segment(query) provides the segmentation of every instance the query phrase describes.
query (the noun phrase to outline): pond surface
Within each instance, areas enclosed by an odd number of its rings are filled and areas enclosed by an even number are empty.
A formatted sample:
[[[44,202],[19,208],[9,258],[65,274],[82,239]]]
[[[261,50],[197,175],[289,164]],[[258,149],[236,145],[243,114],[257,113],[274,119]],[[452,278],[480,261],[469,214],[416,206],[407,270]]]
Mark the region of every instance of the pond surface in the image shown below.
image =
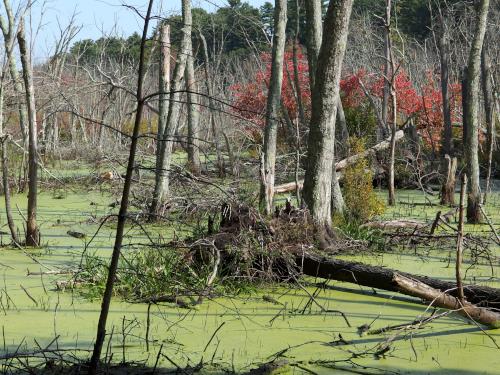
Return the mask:
[[[397,373],[500,374],[500,352],[495,342],[500,343],[500,330],[490,330],[487,335],[477,326],[453,314],[437,320],[419,330],[398,334],[394,331],[379,335],[358,334],[358,327],[368,324],[373,329],[410,322],[426,313],[426,306],[408,302],[409,298],[382,291],[332,281],[314,297],[317,304],[311,302],[310,294],[315,292],[314,280],[306,280],[306,289],[279,286],[235,297],[207,300],[195,309],[183,309],[172,305],[150,306],[149,350],[145,342],[148,305],[126,303],[116,299],[112,302],[108,325],[108,334],[112,334],[108,354],[113,353],[113,361],[147,360],[152,365],[160,348],[169,359],[161,357],[158,365],[173,368],[172,362],[180,366],[195,365],[202,359],[238,371],[248,370],[257,364],[268,361],[281,350],[289,360],[316,373],[345,373],[342,369],[359,371],[363,373]],[[47,192],[41,193],[38,214],[44,249],[25,252],[5,248],[0,250],[0,324],[3,334],[0,352],[28,351],[49,345],[82,350],[78,355],[85,356],[92,348],[100,306],[100,300],[90,301],[77,293],[57,291],[54,282],[68,278],[62,275],[26,275],[29,273],[77,267],[84,250],[106,257],[110,255],[114,238],[114,224],[104,225],[89,245],[89,240],[99,227],[99,219],[114,212],[109,205],[114,200],[97,189],[87,194],[68,190],[61,199]],[[410,251],[351,257],[369,263],[391,267],[405,271],[454,280],[453,256],[448,249],[433,249],[424,253]],[[386,217],[423,218],[431,219],[439,208],[407,204],[425,201],[420,192],[400,191],[397,199],[404,203],[388,211]],[[466,282],[479,282],[499,287],[499,263],[500,249],[496,247],[491,261],[472,266],[467,271]],[[130,226],[127,231],[125,252],[148,240],[140,227]],[[500,193],[492,196],[486,209],[497,228],[500,221]],[[182,228],[148,227],[150,234],[168,239]],[[86,240],[73,238],[65,234],[69,230],[87,233]],[[16,196],[13,203],[23,210],[26,206],[26,196]],[[6,231],[3,198],[0,207],[0,224],[2,231]],[[466,227],[471,232],[490,231],[486,225]],[[385,354],[374,355],[384,341],[389,350]],[[326,310],[338,310],[344,313],[348,322],[338,313],[322,311],[318,304]],[[293,367],[293,373],[306,373],[298,367]],[[18,225],[22,225],[19,213],[15,212]],[[273,304],[267,296],[279,302]],[[6,235],[1,241],[8,242]]]

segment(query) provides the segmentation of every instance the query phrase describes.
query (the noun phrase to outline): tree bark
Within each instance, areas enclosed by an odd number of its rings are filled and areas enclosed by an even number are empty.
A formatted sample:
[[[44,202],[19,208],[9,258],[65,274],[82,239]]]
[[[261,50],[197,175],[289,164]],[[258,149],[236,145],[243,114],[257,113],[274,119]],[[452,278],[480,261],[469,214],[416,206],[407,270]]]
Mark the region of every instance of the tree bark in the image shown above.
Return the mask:
[[[466,100],[467,116],[467,146],[465,150],[465,157],[467,164],[467,169],[470,180],[468,195],[467,212],[467,219],[468,223],[479,223],[481,220],[481,214],[480,207],[481,201],[479,159],[478,155],[479,147],[478,131],[479,129],[479,101],[480,79],[480,68],[482,47],[487,25],[487,21],[489,6],[489,0],[480,0],[476,5],[476,16],[475,31],[469,56],[467,74],[467,102]]]
[[[337,259],[333,259],[306,253],[304,256],[297,256],[296,261],[304,274],[309,276],[341,281],[389,291],[400,292],[397,286],[393,281],[395,274],[397,274],[419,281],[429,286],[442,292],[446,292],[454,297],[458,297],[456,283],[397,271],[384,267],[372,266],[361,263]],[[485,307],[500,309],[500,289],[477,285],[464,285],[464,295],[469,302]]]
[[[337,106],[339,99],[340,80],[342,65],[346,47],[349,24],[353,0],[339,0],[341,1],[330,2],[324,23],[323,39],[318,59],[318,65],[315,73],[316,81],[312,95],[312,112],[308,145],[308,156],[303,195],[306,203],[316,224],[320,226],[331,225],[331,199],[332,193],[331,188],[334,163],[334,156],[332,152],[334,149]]]
[[[210,80],[210,76],[209,67],[210,61],[208,53],[208,49],[206,39],[200,30],[199,34],[202,44],[203,54],[205,62],[204,66],[205,82],[209,103],[210,120],[216,152],[217,160],[218,174],[221,178],[225,176],[225,165],[224,160],[221,149],[219,131],[218,124],[216,123],[215,112],[218,108],[213,98],[212,85]]]
[[[452,131],[451,112],[449,92],[448,93],[449,85],[449,47],[448,36],[444,19],[440,13],[440,24],[441,22],[438,47],[440,58],[441,96],[442,94],[443,110],[443,117],[444,123],[442,151],[443,155],[452,155]]]
[[[17,69],[15,57],[13,52],[14,48],[14,44],[16,37],[14,27],[15,29],[15,18],[9,0],[4,0],[4,4],[7,20],[5,20],[0,14],[0,25],[4,38],[4,44],[7,62],[12,80],[15,95],[19,98],[18,105],[19,123],[24,145],[27,145],[28,141],[28,130],[26,126],[28,122],[28,117],[26,105],[24,101],[20,99],[24,96],[22,83],[19,77],[18,69]]]
[[[484,103],[485,114],[487,133],[486,147],[487,161],[487,171],[485,191],[483,195],[483,204],[486,204],[487,196],[490,190],[493,158],[493,153],[495,149],[495,140],[496,134],[494,114],[494,98],[492,84],[491,67],[491,63],[486,46],[486,40],[483,46],[481,57],[481,68],[482,84]]]
[[[165,155],[165,147],[164,132],[168,116],[168,99],[170,88],[170,25],[164,23],[160,28],[160,48],[159,71],[159,108],[157,134],[156,151],[156,162],[155,185],[150,212],[152,218],[159,213],[160,206],[163,202],[166,189],[165,183],[167,171],[165,171],[163,163]]]
[[[194,60],[192,44],[192,40],[191,37],[188,41],[188,48],[187,46],[188,53],[185,72],[185,77],[187,92],[188,118],[188,131],[187,144],[188,166],[192,173],[196,175],[200,172],[200,145],[199,122],[199,107],[198,109],[197,86],[195,76]]]
[[[455,190],[456,180],[457,160],[456,156],[452,158],[448,155],[444,155],[447,162],[447,168],[446,179],[443,183],[441,190],[440,204],[445,205],[453,206],[455,203]]]
[[[386,80],[390,85],[390,97],[392,101],[392,118],[390,130],[391,132],[391,138],[389,154],[389,165],[388,188],[388,204],[391,206],[396,204],[394,180],[395,180],[395,152],[396,140],[395,140],[397,129],[397,112],[396,83],[395,85],[396,77],[396,65],[392,46],[391,29],[392,25],[391,20],[391,12],[392,4],[391,0],[386,0],[386,21],[385,28],[386,32],[385,36],[386,40],[386,57],[388,60],[386,64]],[[387,125],[387,112],[385,115],[385,122]],[[387,84],[384,87],[384,99],[385,97],[385,92]],[[387,111],[388,104],[386,103],[385,110]],[[390,81],[387,81],[389,78],[389,71],[390,73]],[[384,113],[381,117],[384,118]]]
[[[160,214],[164,204],[168,198],[170,185],[170,171],[174,139],[176,133],[180,107],[179,103],[180,99],[181,81],[185,71],[187,57],[189,53],[188,49],[191,38],[192,17],[191,12],[191,4],[190,0],[182,0],[182,16],[183,20],[182,37],[180,49],[177,55],[169,96],[168,112],[163,132],[160,138],[163,144],[162,154],[159,158],[159,164],[156,169],[161,172],[161,176],[156,179],[154,193],[150,211],[151,216],[156,217]]]
[[[311,0],[306,2],[306,18],[308,29],[307,47],[309,67],[311,94],[314,90],[315,78],[322,41],[323,32],[322,15],[322,4],[321,0]],[[341,213],[344,211],[345,205],[335,168],[333,169],[331,183],[331,211]],[[341,100],[339,95],[336,105],[337,109],[336,114],[336,120],[343,131],[346,126],[344,112]],[[334,131],[334,140],[331,152],[335,161],[335,129]],[[337,126],[334,122],[333,129]]]
[[[145,53],[148,29],[154,0],[150,0],[145,18],[141,42],[138,75],[138,79],[136,96],[137,100],[137,108],[130,148],[129,156],[117,224],[116,236],[105,288],[104,292],[94,348],[89,367],[89,375],[96,375],[98,370],[101,353],[106,334],[106,325],[118,263],[120,256],[127,215],[132,179],[135,168],[135,160],[143,109],[144,107],[143,84],[145,73]]]
[[[37,124],[35,104],[35,98],[33,80],[33,71],[32,69],[30,52],[25,36],[24,18],[21,17],[17,37],[19,45],[20,55],[23,71],[23,77],[25,88],[25,94],[28,112],[28,136],[29,140],[28,151],[28,176],[29,180],[28,191],[28,201],[26,233],[26,246],[39,246],[39,230],[36,222],[37,200],[38,168],[37,131]]]
[[[283,69],[284,51],[286,39],[287,0],[276,0],[274,14],[274,32],[272,53],[271,74],[267,100],[266,118],[266,122],[263,151],[263,164],[261,168],[260,205],[261,210],[268,215],[272,214],[272,209],[274,193],[275,171],[277,132],[280,116],[282,83],[283,77]]]
[[[431,306],[444,308],[452,310],[465,317],[492,328],[496,328],[500,327],[500,314],[494,311],[482,307],[478,307],[462,299],[451,296],[446,292],[431,287],[419,281],[397,274],[395,274],[392,281],[396,284],[398,289],[401,293],[420,298],[431,303]]]
[[[2,148],[1,153],[2,175],[2,180],[4,188],[4,193],[5,207],[6,217],[10,233],[11,233],[12,241],[17,245],[19,245],[19,240],[17,234],[16,228],[12,214],[11,201],[11,197],[9,181],[8,156],[7,148],[8,146],[9,137],[10,136],[6,135],[1,138],[1,146]]]

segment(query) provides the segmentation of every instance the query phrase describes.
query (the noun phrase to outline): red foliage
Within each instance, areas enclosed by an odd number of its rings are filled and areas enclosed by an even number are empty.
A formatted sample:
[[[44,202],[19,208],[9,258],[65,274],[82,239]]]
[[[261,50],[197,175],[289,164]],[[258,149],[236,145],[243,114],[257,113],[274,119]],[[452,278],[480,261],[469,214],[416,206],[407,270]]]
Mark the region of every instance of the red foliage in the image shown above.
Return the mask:
[[[432,146],[435,150],[439,149],[444,123],[442,109],[442,98],[439,83],[431,73],[427,73],[423,85],[417,90],[404,70],[400,70],[395,79],[398,119],[399,124],[405,122],[408,118],[413,117],[418,131],[426,143]],[[263,69],[257,72],[253,80],[243,84],[234,84],[230,88],[234,95],[234,111],[242,117],[262,127],[265,125],[265,116],[267,96],[271,67],[271,55],[267,53],[262,53],[261,58]],[[342,99],[345,108],[356,108],[369,105],[360,81],[362,82],[369,93],[379,99],[383,97],[384,79],[383,74],[368,74],[363,68],[356,72],[345,76],[340,82]],[[298,111],[294,85],[293,53],[288,49],[285,53],[285,62],[283,75],[282,96],[283,103],[287,109],[291,119],[295,120],[298,116]],[[307,118],[310,111],[311,94],[309,87],[309,77],[307,61],[303,53],[299,51],[298,58],[298,79],[300,84],[301,96]],[[453,123],[461,122],[461,84],[452,84],[449,90],[451,94],[450,103]]]
[[[250,82],[242,84],[234,84],[230,88],[234,96],[234,111],[240,116],[261,126],[265,126],[265,115],[268,89],[271,71],[271,55],[268,53],[262,53],[261,58],[263,69],[256,73],[254,79]],[[284,57],[284,65],[282,89],[282,100],[284,105],[287,109],[291,119],[295,120],[298,116],[297,102],[295,97],[293,57],[292,51],[286,50]],[[310,99],[311,95],[309,85],[309,77],[307,60],[300,50],[297,57],[298,61],[298,78],[301,94],[301,99],[306,112],[310,106]]]

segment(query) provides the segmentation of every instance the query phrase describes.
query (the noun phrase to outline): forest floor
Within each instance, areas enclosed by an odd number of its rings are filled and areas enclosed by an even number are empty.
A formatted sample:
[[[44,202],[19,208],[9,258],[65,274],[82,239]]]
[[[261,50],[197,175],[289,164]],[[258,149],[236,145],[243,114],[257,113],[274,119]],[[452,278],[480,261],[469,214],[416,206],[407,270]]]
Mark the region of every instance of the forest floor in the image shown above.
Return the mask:
[[[127,302],[120,298],[113,299],[108,324],[108,337],[105,358],[110,373],[118,373],[112,364],[125,363],[138,365],[119,368],[120,373],[159,373],[160,369],[183,373],[204,372],[208,373],[247,372],[273,360],[286,361],[285,371],[298,374],[305,373],[421,374],[426,373],[453,374],[500,374],[500,329],[487,331],[457,315],[448,314],[427,324],[380,333],[369,332],[385,327],[408,323],[436,312],[413,298],[347,283],[306,278],[298,284],[284,283],[248,286],[230,295],[206,298],[201,304],[188,308],[167,302],[154,304]],[[68,364],[87,357],[92,348],[100,306],[100,289],[82,291],[57,288],[69,278],[60,272],[77,269],[85,259],[82,254],[92,254],[105,260],[111,253],[114,237],[114,220],[102,224],[102,218],[117,213],[116,200],[107,183],[77,184],[47,188],[40,193],[38,215],[43,247],[32,250],[0,248],[0,307],[2,338],[0,347],[0,372],[14,373],[37,363],[41,359],[64,352]],[[454,281],[454,248],[408,246],[403,244],[371,253],[340,255],[341,258]],[[135,251],[152,238],[166,242],[195,230],[175,221],[158,224],[130,223],[126,231],[124,255]],[[401,190],[397,194],[398,205],[385,211],[384,219],[415,219],[431,221],[439,208],[437,195],[424,197],[421,191]],[[500,287],[500,246],[491,246],[489,257],[475,257],[465,253],[464,282]],[[500,223],[500,190],[489,197],[485,209],[495,226]],[[61,178],[86,178],[92,168],[66,168],[50,172]],[[487,236],[491,231],[487,225],[466,226],[466,232]],[[15,195],[12,202],[24,213],[26,205],[26,195]],[[22,215],[15,209],[17,225],[22,228]],[[67,235],[68,231],[86,234],[80,239]],[[1,230],[6,231],[2,201]],[[7,244],[9,235],[1,235],[0,241]]]

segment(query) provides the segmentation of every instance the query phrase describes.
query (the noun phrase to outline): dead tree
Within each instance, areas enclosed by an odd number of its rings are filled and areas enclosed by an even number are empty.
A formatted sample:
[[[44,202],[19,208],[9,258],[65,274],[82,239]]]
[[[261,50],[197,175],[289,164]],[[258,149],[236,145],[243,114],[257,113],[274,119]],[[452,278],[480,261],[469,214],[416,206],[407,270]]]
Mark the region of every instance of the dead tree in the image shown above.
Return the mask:
[[[283,75],[284,51],[286,39],[287,5],[287,0],[276,0],[274,14],[274,31],[272,52],[271,73],[267,99],[266,120],[261,170],[260,203],[261,210],[270,215],[272,211],[274,192],[276,153],[277,133],[280,115],[281,101],[281,95]]]
[[[217,168],[219,177],[225,177],[225,165],[224,160],[221,149],[219,134],[219,126],[216,120],[215,112],[217,108],[216,106],[216,102],[213,97],[212,83],[210,79],[211,76],[210,71],[210,61],[208,53],[208,48],[207,44],[206,39],[200,30],[199,33],[204,59],[204,69],[205,83],[208,96],[210,116],[210,122],[217,158]]]
[[[334,163],[332,152],[335,140],[335,120],[339,95],[342,64],[345,53],[350,18],[353,0],[342,0],[338,1],[330,1],[324,23],[323,40],[318,58],[318,64],[315,74],[315,83],[312,95],[312,112],[308,142],[308,155],[303,194],[304,200],[310,211],[315,222],[319,227],[331,224],[331,185]]]
[[[188,48],[187,46],[188,53],[185,72],[185,78],[187,93],[188,119],[187,153],[188,159],[188,167],[192,173],[197,174],[200,172],[200,145],[199,122],[199,113],[197,93],[197,85],[195,75],[194,60],[192,42],[192,38],[188,38]]]
[[[439,31],[438,48],[440,60],[441,96],[442,94],[443,108],[443,118],[444,122],[442,150],[444,155],[451,155],[452,151],[452,129],[451,112],[449,91],[449,70],[450,56],[449,37],[446,24],[443,16],[440,10],[439,15],[440,30]]]
[[[183,20],[182,37],[180,46],[180,50],[177,55],[175,68],[174,69],[169,96],[169,100],[168,113],[163,133],[160,138],[164,144],[158,157],[159,163],[156,168],[156,172],[160,174],[160,178],[156,178],[152,203],[150,209],[151,217],[158,216],[169,195],[170,181],[170,171],[174,142],[174,138],[177,131],[180,106],[180,92],[182,88],[182,78],[185,72],[187,57],[189,53],[188,49],[191,38],[192,23],[191,4],[191,0],[182,0],[182,16]]]
[[[390,86],[390,96],[392,103],[392,117],[390,129],[391,133],[391,139],[389,153],[389,165],[388,188],[388,205],[394,205],[396,203],[394,182],[395,178],[395,155],[397,124],[397,108],[396,87],[395,83],[396,77],[396,65],[392,43],[391,32],[392,25],[391,20],[391,12],[392,4],[391,0],[386,0],[385,36],[386,40],[386,63],[384,93],[384,100],[386,97],[387,82]],[[385,108],[386,124],[388,123],[387,116],[387,112],[388,104],[386,103]],[[384,118],[384,111],[382,116]]]
[[[129,198],[131,187],[133,174],[136,167],[135,160],[143,109],[144,105],[143,85],[146,67],[145,66],[145,55],[147,36],[152,9],[154,0],[150,0],[144,22],[144,27],[141,42],[138,75],[137,92],[136,96],[137,100],[137,106],[127,168],[118,218],[115,241],[102,302],[94,348],[89,367],[89,374],[93,375],[97,374],[101,353],[106,334],[106,325],[118,263],[120,256],[129,202]]]
[[[167,179],[166,174],[168,173],[164,168],[165,146],[164,133],[168,115],[168,98],[170,90],[170,27],[167,23],[160,26],[160,35],[159,39],[160,45],[159,78],[159,107],[156,152],[156,163],[155,184],[151,207],[150,215],[156,215],[164,199],[165,194],[169,186],[165,186]]]
[[[37,122],[35,104],[35,97],[33,81],[33,71],[31,63],[31,52],[25,36],[24,17],[21,17],[17,37],[19,46],[25,90],[25,96],[27,105],[28,123],[28,138],[29,142],[28,149],[28,175],[29,179],[28,190],[28,203],[26,233],[26,246],[39,246],[39,230],[36,222],[37,200],[38,171]]]
[[[450,157],[449,155],[445,155],[445,160],[447,161],[447,165],[446,180],[442,183],[441,191],[440,204],[445,205],[453,206],[455,203],[455,191],[456,179],[457,161],[457,157]]]
[[[467,169],[470,180],[468,195],[467,212],[467,219],[469,223],[479,223],[481,220],[481,212],[480,208],[481,200],[480,185],[479,154],[479,101],[481,53],[486,30],[489,5],[489,0],[479,0],[476,5],[476,19],[474,36],[469,55],[467,71],[467,80],[466,121],[467,143],[465,149],[465,157],[467,164]]]
[[[27,130],[28,117],[26,105],[24,100],[20,99],[24,97],[24,91],[22,81],[19,77],[18,68],[16,63],[16,59],[14,55],[14,43],[15,45],[17,30],[16,32],[15,18],[9,0],[3,0],[7,19],[4,19],[3,15],[0,15],[0,25],[4,38],[4,44],[5,52],[10,74],[13,82],[14,93],[18,99],[17,108],[18,108],[20,129],[23,136],[23,142],[26,146],[28,142],[28,128]],[[27,10],[28,9],[24,9],[23,13]]]
[[[496,134],[494,112],[494,106],[495,100],[494,100],[492,80],[491,63],[488,53],[487,46],[487,39],[485,39],[481,56],[481,68],[482,84],[484,103],[485,114],[487,134],[487,143],[486,147],[487,163],[486,187],[483,196],[483,204],[485,204],[490,189],[493,159],[493,153],[495,149],[495,140]]]

